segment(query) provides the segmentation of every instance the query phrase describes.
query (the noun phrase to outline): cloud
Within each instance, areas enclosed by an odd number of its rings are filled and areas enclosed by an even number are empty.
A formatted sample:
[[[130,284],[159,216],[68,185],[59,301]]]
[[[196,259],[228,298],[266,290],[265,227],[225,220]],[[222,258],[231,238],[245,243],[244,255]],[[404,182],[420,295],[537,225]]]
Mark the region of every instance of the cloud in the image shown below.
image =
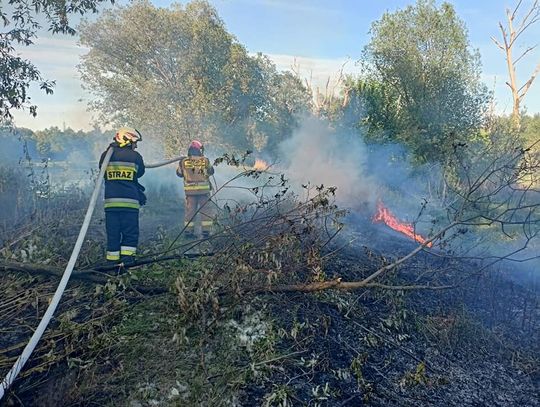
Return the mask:
[[[82,99],[88,99],[89,94],[82,89],[80,77],[76,67],[80,61],[79,57],[87,52],[89,48],[78,46],[76,37],[57,37],[43,36],[36,39],[35,44],[27,47],[19,47],[15,50],[20,57],[30,60],[37,68],[44,79],[57,81],[53,95],[46,95],[37,84],[31,84],[28,94],[31,98],[31,103],[38,105],[38,116],[34,118],[26,111],[14,111],[15,122],[18,126],[30,128],[35,130],[53,126],[63,127],[64,124],[75,129],[91,129],[91,114],[86,111],[86,104],[78,101]]]
[[[36,40],[34,44],[27,47],[17,47],[16,51],[19,56],[23,58],[28,59],[34,63],[42,72],[44,76],[49,73],[58,73],[63,74],[67,72],[74,72],[76,66],[79,62],[80,56],[88,52],[89,49],[78,45],[75,38],[59,38],[41,37]]]
[[[81,103],[76,104],[72,103],[61,103],[38,104],[38,113],[37,117],[32,117],[28,111],[24,111],[18,110],[13,112],[15,118],[15,122],[18,127],[23,127],[35,130],[43,129],[48,127],[55,126],[62,128],[65,126],[78,130],[82,129],[87,131],[93,129],[90,123],[92,115],[86,110],[86,106]]]

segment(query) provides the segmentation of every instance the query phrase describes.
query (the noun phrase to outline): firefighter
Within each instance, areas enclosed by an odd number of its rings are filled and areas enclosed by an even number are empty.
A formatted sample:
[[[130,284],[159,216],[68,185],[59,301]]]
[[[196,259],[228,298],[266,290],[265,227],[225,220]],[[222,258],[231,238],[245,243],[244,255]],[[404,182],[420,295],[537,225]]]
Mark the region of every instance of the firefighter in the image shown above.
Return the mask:
[[[209,177],[214,174],[214,169],[209,160],[204,155],[204,146],[199,140],[193,140],[188,149],[187,157],[183,157],[179,162],[176,172],[177,176],[183,178],[185,197],[184,226],[187,237],[193,238],[195,230],[196,214],[200,212],[200,224],[203,236],[207,238],[210,234],[213,226],[213,208],[210,202],[211,182],[210,184]]]
[[[142,156],[135,150],[138,142],[142,140],[142,136],[136,129],[124,127],[118,130],[109,148],[114,149],[105,173],[105,183],[104,204],[107,241],[106,258],[108,262],[116,264],[120,262],[126,263],[133,261],[136,254],[139,235],[139,208],[147,202],[144,193],[144,187],[138,183],[138,179],[145,173],[145,167]],[[101,156],[99,164],[100,169],[107,150]]]

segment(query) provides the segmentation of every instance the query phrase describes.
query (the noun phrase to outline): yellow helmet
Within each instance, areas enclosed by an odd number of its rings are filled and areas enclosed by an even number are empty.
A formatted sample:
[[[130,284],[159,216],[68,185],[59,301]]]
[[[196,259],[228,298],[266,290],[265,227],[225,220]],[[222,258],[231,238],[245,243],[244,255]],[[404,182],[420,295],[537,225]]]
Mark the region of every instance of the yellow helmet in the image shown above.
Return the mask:
[[[123,127],[117,131],[113,141],[116,141],[120,147],[123,147],[142,140],[142,136],[139,131],[133,128]]]

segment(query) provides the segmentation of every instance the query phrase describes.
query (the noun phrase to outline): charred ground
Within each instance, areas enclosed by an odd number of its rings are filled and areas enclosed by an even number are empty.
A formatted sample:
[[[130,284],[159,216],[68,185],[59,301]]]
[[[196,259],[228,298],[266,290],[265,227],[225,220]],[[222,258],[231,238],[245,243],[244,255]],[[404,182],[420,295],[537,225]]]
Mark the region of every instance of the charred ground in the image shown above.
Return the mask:
[[[270,225],[263,216],[256,221],[236,218],[230,222],[236,232],[201,243],[197,250],[215,252],[214,257],[152,264],[119,276],[108,276],[101,283],[72,281],[53,326],[47,331],[28,367],[4,405],[326,405],[330,406],[351,405],[472,405],[538,405],[539,308],[537,287],[508,280],[503,271],[483,270],[474,262],[423,252],[385,276],[381,283],[394,286],[461,284],[449,289],[362,289],[353,291],[329,290],[313,293],[252,291],[269,283],[293,283],[336,279],[357,281],[415,247],[414,243],[378,225],[352,218],[340,237],[322,245],[318,229],[309,227],[320,221],[311,211],[328,214],[334,210],[324,205],[302,211],[291,211],[287,218],[273,217]],[[1,364],[3,374],[23,347],[57,282],[54,278],[5,269],[3,277]],[[167,251],[177,236],[169,218],[180,211],[174,206],[159,211],[142,213],[142,230],[160,230],[144,243],[148,251]],[[86,256],[88,268],[101,248],[100,219],[96,218]],[[11,254],[33,242],[37,247],[49,232],[40,228],[8,248]],[[72,237],[68,232],[57,243],[51,264],[62,263]]]

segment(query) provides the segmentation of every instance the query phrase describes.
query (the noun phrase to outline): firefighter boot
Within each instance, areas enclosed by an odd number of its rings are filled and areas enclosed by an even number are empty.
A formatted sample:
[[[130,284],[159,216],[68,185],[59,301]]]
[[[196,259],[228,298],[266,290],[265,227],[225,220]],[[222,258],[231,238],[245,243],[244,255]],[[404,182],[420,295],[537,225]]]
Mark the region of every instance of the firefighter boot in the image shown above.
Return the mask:
[[[135,256],[121,256],[120,261],[120,263],[122,263],[124,268],[126,268],[126,269],[133,265],[136,261],[136,260]]]

